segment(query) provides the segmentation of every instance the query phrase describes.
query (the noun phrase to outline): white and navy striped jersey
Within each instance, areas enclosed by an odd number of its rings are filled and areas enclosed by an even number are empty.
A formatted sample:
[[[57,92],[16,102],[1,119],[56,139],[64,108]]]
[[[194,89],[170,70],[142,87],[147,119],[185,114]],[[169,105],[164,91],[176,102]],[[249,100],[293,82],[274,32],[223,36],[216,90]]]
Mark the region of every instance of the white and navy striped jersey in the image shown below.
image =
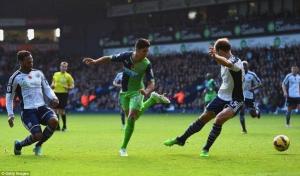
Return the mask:
[[[283,83],[287,88],[288,97],[297,98],[299,98],[300,96],[300,75],[298,74],[295,75],[291,73],[289,73],[289,75],[288,73],[283,81]]]
[[[18,96],[20,100],[20,104],[22,109],[35,109],[46,104],[44,99],[44,95],[51,100],[57,98],[53,91],[50,87],[42,72],[39,70],[32,69],[28,74],[22,72],[18,70],[11,76],[8,82],[7,87],[6,100],[6,104],[7,112],[9,116],[13,116],[13,106],[14,96],[16,95]]]
[[[122,84],[123,72],[119,72],[116,76],[113,82],[117,84]]]
[[[261,81],[255,73],[251,71],[249,71],[245,74],[244,85],[244,97],[247,99],[254,99],[254,91],[250,89],[261,84]]]
[[[221,65],[221,71],[222,83],[220,88],[218,92],[218,97],[223,100],[226,101],[244,101],[243,90],[243,86],[244,74],[245,74],[242,62],[238,57],[232,56],[228,59],[233,63],[233,68],[224,67],[226,66]]]

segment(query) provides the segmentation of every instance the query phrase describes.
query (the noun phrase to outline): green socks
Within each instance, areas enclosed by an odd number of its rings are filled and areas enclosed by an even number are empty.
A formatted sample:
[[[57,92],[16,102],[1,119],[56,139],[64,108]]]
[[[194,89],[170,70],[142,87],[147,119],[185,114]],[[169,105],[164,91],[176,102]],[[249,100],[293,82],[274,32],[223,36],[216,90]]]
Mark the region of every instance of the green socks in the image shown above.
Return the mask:
[[[135,122],[136,121],[130,118],[128,118],[127,123],[125,129],[125,134],[122,146],[121,147],[122,149],[126,149],[130,139],[134,130]],[[139,112],[138,115],[137,119],[148,109],[155,104],[156,104],[156,101],[151,97],[147,99],[143,104],[143,106]]]
[[[135,121],[134,120],[129,118],[127,121],[127,123],[125,129],[125,134],[122,146],[121,147],[122,149],[126,149],[130,139],[134,130]]]

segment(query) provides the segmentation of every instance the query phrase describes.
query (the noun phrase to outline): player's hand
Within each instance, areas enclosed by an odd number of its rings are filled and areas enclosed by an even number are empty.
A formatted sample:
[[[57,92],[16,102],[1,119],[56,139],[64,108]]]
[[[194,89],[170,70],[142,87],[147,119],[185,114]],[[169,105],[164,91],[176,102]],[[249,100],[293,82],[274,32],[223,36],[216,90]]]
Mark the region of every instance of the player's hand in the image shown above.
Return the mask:
[[[140,89],[140,93],[145,96],[147,96],[151,93],[143,89]]]
[[[215,58],[216,54],[216,51],[214,47],[210,47],[209,50],[209,56],[212,56],[210,57]]]
[[[50,105],[52,108],[56,108],[59,104],[59,100],[55,98],[56,99],[51,100]]]
[[[95,60],[91,58],[84,58],[82,62],[86,64],[87,65],[91,65],[95,64]]]
[[[14,125],[14,116],[10,116],[8,119],[9,126],[12,128]]]

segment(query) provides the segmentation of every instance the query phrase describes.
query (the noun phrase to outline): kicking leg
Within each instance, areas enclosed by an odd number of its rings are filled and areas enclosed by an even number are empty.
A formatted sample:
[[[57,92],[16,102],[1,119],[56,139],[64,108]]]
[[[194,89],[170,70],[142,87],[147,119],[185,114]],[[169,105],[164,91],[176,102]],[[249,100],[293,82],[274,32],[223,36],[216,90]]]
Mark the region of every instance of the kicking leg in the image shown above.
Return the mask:
[[[201,114],[199,118],[189,126],[185,132],[180,136],[176,138],[170,139],[164,142],[164,145],[168,146],[172,146],[175,144],[182,146],[183,146],[188,138],[194,134],[198,132],[203,128],[205,124],[215,117],[215,113],[210,111],[206,111],[202,114]]]
[[[240,123],[242,127],[242,131],[245,135],[247,132],[245,122],[245,107],[243,107],[240,112]]]
[[[58,122],[58,120],[55,116],[50,118],[49,119],[47,123],[47,125],[44,130],[42,134],[42,138],[37,142],[34,149],[35,155],[41,155],[42,151],[41,153],[41,148],[42,144],[46,142],[53,134],[56,128],[57,128]]]

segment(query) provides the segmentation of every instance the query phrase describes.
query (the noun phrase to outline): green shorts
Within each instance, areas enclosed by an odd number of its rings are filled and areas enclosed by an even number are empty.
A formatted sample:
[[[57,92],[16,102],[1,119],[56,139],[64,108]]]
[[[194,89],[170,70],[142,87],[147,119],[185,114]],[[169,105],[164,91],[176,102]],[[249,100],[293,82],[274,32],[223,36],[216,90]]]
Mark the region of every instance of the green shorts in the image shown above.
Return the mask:
[[[141,110],[143,103],[144,95],[143,95],[138,91],[128,91],[126,92],[120,92],[120,101],[122,108],[124,111],[133,110]]]

